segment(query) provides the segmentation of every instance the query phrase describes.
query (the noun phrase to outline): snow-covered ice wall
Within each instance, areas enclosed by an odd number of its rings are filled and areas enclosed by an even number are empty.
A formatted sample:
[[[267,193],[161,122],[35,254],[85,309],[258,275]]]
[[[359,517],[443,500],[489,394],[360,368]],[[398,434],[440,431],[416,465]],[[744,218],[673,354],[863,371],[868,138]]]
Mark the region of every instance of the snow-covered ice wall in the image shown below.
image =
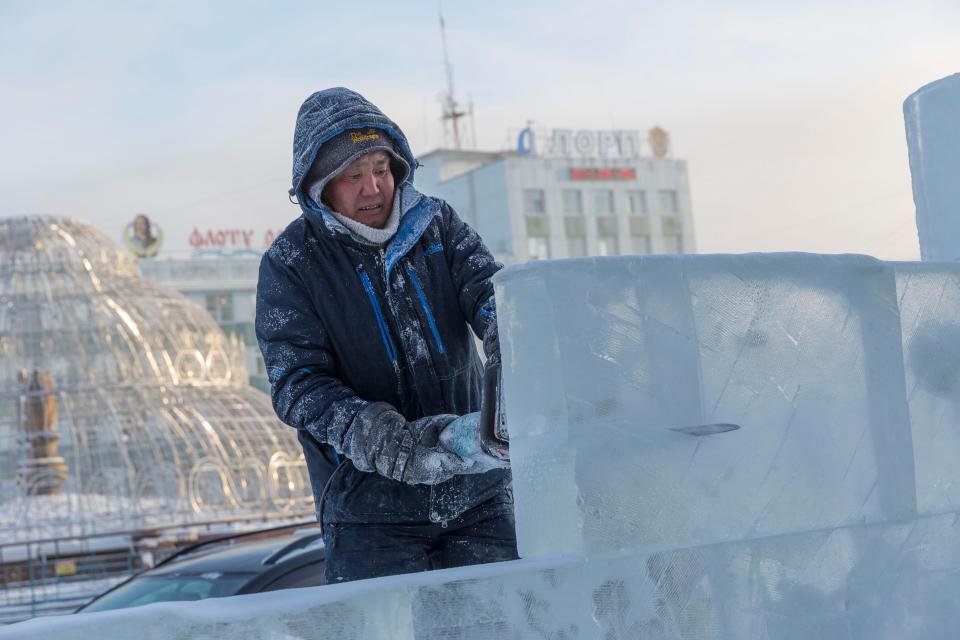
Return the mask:
[[[960,600],[960,527],[955,513],[892,524],[829,529],[711,545],[589,559],[526,560],[318,587],[193,602],[161,603],[133,609],[36,619],[0,629],[0,638],[22,640],[53,638],[60,640],[235,640],[239,638],[263,640],[664,640],[764,640],[955,639],[960,616],[956,603]]]
[[[954,261],[960,259],[960,138],[960,74],[955,74],[924,86],[909,96],[903,104],[921,255],[924,261]]]
[[[897,522],[916,514],[914,461],[905,388],[895,272],[891,266],[869,257],[801,254],[756,254],[735,256],[642,256],[530,264],[498,273],[496,284],[521,557],[569,553],[587,555],[646,550],[659,545],[686,546],[867,523]],[[739,430],[697,437],[670,428],[731,423]]]

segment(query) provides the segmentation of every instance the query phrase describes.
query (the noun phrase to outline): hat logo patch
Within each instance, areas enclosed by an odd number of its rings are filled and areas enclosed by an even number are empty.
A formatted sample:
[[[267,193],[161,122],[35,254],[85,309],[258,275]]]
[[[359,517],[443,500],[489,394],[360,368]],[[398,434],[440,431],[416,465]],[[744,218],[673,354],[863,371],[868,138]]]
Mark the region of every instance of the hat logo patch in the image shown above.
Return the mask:
[[[369,129],[365,132],[354,131],[350,133],[351,141],[356,144],[364,142],[378,140],[380,136],[376,129]]]

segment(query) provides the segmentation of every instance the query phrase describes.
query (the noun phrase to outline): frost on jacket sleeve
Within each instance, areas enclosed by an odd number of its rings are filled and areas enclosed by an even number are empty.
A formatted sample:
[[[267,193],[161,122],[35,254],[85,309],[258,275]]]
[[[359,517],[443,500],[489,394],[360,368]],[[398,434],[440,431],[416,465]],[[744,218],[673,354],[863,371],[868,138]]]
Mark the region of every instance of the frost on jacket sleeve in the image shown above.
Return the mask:
[[[442,210],[445,228],[445,244],[447,251],[447,259],[453,280],[458,290],[460,308],[464,317],[478,337],[483,337],[488,324],[495,321],[496,313],[493,284],[490,279],[502,266],[493,257],[476,231],[460,219],[452,207],[444,202]]]
[[[402,469],[395,458],[403,453],[402,443],[409,439],[405,421],[376,420],[377,429],[371,429],[371,415],[392,407],[383,403],[371,403],[362,399],[337,377],[337,368],[322,321],[317,315],[308,290],[297,274],[271,256],[268,251],[261,263],[257,294],[256,335],[266,364],[274,410],[285,424],[308,431],[318,442],[329,444],[352,461],[359,471],[377,471]]]

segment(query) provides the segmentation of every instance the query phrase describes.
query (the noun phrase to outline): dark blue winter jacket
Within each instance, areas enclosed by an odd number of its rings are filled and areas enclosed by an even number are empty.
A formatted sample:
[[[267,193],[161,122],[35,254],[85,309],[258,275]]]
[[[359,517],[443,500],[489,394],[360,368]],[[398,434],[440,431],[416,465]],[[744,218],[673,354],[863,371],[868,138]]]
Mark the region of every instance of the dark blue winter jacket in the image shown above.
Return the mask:
[[[508,470],[497,470],[482,474],[457,476],[439,485],[409,485],[354,467],[348,449],[353,418],[372,402],[388,402],[408,420],[441,413],[461,415],[480,409],[481,366],[471,331],[479,337],[494,318],[492,275],[500,268],[477,235],[445,202],[418,193],[411,184],[416,163],[403,132],[377,108],[355,92],[340,88],[314,93],[300,109],[294,134],[293,194],[303,213],[280,234],[262,259],[258,284],[256,330],[271,385],[273,405],[281,420],[298,429],[322,522],[443,522],[486,500],[510,502]],[[311,201],[302,182],[322,143],[346,129],[375,127],[388,132],[412,171],[394,193],[400,200],[401,219],[397,233],[383,249],[359,242],[330,213],[325,205]]]

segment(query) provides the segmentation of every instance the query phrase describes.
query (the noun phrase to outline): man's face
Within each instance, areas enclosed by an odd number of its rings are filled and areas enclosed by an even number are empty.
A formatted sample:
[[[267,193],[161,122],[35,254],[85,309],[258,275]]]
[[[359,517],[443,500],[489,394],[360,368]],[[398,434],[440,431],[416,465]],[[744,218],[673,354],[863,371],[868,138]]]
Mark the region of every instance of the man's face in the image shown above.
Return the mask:
[[[328,183],[324,189],[324,196],[330,206],[339,213],[353,220],[374,228],[383,228],[392,210],[395,185],[389,162],[390,156],[386,151],[374,151],[358,158]]]

